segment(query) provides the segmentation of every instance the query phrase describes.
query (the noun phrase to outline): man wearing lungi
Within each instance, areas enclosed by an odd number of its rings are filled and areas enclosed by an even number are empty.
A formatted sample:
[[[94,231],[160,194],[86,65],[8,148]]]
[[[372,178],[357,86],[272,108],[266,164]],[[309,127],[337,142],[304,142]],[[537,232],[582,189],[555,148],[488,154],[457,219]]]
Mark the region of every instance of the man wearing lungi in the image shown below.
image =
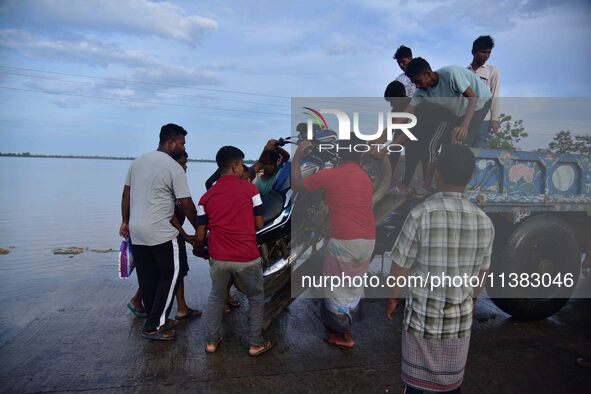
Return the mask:
[[[360,165],[361,154],[355,151],[354,146],[364,142],[352,135],[351,140],[339,140],[339,153],[341,160],[338,166],[328,169],[324,169],[303,180],[300,168],[300,159],[311,146],[309,141],[300,142],[292,162],[292,190],[311,192],[322,190],[328,210],[331,234],[328,240],[323,267],[323,275],[335,277],[346,276],[350,278],[362,278],[367,272],[375,243],[375,221],[372,209],[372,184],[368,175]],[[326,330],[325,341],[329,344],[345,350],[352,349],[355,345],[352,332],[353,323],[362,319],[362,298],[364,294],[364,286],[342,285],[335,289],[326,288],[321,307],[321,318]]]
[[[468,353],[474,304],[485,281],[472,288],[469,281],[457,286],[458,282],[442,281],[440,285],[431,287],[433,276],[456,278],[477,276],[482,280],[489,268],[495,230],[490,219],[484,212],[469,201],[463,191],[471,178],[475,165],[475,157],[468,147],[460,145],[449,145],[443,150],[437,162],[436,178],[438,192],[413,209],[407,218],[391,253],[393,263],[390,274],[394,277],[411,277],[432,278],[421,286],[419,281],[408,281],[408,294],[404,311],[402,338],[402,379],[405,384],[405,394],[427,391],[460,393]],[[395,287],[392,292],[386,308],[387,319],[393,320],[396,307],[402,302],[398,297],[402,288]]]

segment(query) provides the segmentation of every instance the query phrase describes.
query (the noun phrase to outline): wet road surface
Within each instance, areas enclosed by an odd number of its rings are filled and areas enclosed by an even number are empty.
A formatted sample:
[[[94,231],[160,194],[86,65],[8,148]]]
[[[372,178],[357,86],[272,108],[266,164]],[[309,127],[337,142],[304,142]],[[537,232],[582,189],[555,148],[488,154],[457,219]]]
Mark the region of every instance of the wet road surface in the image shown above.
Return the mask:
[[[245,299],[237,294],[242,306],[224,319],[226,335],[218,353],[210,355],[204,353],[205,318],[183,322],[173,343],[148,342],[140,336],[141,321],[130,314],[125,305],[136,289],[135,275],[128,281],[118,279],[114,262],[116,255],[83,253],[63,262],[90,268],[66,274],[47,274],[34,280],[4,279],[0,299],[0,391],[5,392],[60,392],[83,391],[120,393],[173,391],[178,392],[359,392],[400,393],[400,347],[401,311],[393,323],[384,317],[385,300],[367,300],[364,320],[354,327],[356,349],[345,351],[334,348],[322,342],[323,328],[319,318],[319,300],[298,299],[270,326],[265,335],[275,342],[275,348],[257,359],[247,356]],[[591,356],[591,299],[573,299],[551,319],[530,323],[516,323],[485,298],[477,306],[463,393],[534,393],[591,392],[591,370],[582,369],[574,363],[577,356]],[[205,309],[209,285],[207,265],[201,260],[192,259],[185,287],[189,306]],[[579,281],[579,287],[591,287],[590,278]]]

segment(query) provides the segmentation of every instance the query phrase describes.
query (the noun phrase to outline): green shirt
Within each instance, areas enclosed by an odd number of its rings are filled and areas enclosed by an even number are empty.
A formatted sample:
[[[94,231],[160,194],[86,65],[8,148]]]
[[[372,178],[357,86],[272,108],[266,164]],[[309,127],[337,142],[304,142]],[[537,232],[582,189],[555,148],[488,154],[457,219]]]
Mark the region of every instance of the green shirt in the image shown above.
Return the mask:
[[[256,181],[255,184],[258,189],[262,199],[263,198],[269,193],[270,189],[271,190],[278,173],[279,167],[278,167],[275,172],[271,177],[266,180],[262,179],[263,178],[259,176]]]
[[[462,95],[470,86],[478,99],[475,111],[480,110],[492,96],[491,91],[477,75],[465,68],[458,66],[448,66],[437,70],[439,80],[436,86],[430,87],[425,90],[421,89],[417,89],[414,96],[411,101],[410,105],[414,107],[418,106],[423,99],[437,105],[445,107],[458,117],[465,115],[468,105],[468,99]]]

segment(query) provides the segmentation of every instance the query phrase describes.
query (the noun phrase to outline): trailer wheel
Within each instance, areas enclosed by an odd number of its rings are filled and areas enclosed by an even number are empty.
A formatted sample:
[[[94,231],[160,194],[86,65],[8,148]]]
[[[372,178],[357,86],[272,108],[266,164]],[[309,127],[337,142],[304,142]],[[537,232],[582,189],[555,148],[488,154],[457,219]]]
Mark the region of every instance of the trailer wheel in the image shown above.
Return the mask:
[[[365,154],[362,158],[362,166],[366,171],[372,182],[373,191],[372,198],[372,202],[374,205],[384,197],[390,188],[391,176],[391,164],[387,157],[379,159],[370,154]]]
[[[539,215],[528,219],[513,231],[493,262],[493,271],[495,282],[493,288],[489,286],[488,291],[495,305],[515,319],[527,321],[544,319],[556,313],[567,302],[575,288],[578,281],[580,270],[580,248],[572,229],[561,219],[552,215]],[[522,273],[528,280],[530,285],[526,287],[510,287],[510,278],[521,277]],[[534,287],[535,277],[548,279],[552,279],[550,286],[540,286]],[[505,280],[502,289],[499,279],[502,274]],[[563,278],[572,278],[568,281],[569,287],[565,282],[559,283]]]

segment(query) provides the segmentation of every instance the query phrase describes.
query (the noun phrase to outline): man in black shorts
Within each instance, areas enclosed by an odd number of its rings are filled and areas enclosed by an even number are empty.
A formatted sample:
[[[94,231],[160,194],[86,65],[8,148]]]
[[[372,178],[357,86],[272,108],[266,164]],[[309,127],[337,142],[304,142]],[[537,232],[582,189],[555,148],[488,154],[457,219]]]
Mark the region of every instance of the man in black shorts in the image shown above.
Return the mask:
[[[121,208],[122,212],[121,236],[130,236],[132,244],[132,252],[137,271],[139,283],[147,316],[142,332],[142,337],[153,340],[172,340],[177,337],[167,318],[170,312],[180,271],[179,245],[177,239],[178,231],[170,222],[175,210],[175,202],[178,200],[188,220],[196,229],[196,209],[190,195],[185,172],[176,161],[185,151],[185,137],[187,133],[180,125],[168,124],[161,128],[159,145],[156,151],[146,154],[133,161],[128,172],[123,192]]]

